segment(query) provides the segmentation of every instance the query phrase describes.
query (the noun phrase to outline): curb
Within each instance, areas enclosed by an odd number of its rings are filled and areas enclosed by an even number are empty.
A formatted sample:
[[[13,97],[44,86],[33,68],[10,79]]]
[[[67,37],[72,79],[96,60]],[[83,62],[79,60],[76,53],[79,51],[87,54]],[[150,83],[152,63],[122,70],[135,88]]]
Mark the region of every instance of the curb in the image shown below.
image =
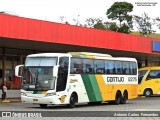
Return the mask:
[[[1,100],[0,103],[12,103],[21,102],[20,98],[18,101],[18,99],[12,100],[13,99],[9,99],[7,100]]]

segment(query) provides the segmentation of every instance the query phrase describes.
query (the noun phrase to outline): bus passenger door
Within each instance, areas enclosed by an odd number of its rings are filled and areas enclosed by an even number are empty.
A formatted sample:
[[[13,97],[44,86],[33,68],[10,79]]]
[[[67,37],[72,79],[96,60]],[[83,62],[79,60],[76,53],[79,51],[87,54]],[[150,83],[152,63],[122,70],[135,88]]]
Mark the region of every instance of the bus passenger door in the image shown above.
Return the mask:
[[[58,75],[56,89],[57,94],[59,99],[60,99],[61,103],[64,103],[65,101],[66,96],[67,98],[67,93],[65,92],[68,76],[68,72],[69,58],[67,57],[60,57],[59,62],[59,66],[60,64],[58,71]]]

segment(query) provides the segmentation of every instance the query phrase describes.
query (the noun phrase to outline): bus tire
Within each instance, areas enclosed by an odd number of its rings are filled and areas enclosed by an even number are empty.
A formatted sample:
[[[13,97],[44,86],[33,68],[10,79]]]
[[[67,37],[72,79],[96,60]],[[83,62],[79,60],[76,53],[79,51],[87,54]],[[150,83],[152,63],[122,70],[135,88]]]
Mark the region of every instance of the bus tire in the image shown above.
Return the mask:
[[[115,97],[114,105],[115,104],[116,105],[120,104],[122,97],[120,92],[118,90]]]
[[[144,96],[146,97],[150,97],[153,93],[151,89],[145,89],[144,92]]]
[[[127,91],[124,91],[124,93],[122,97],[121,98],[120,104],[121,103],[122,104],[126,104],[127,98],[128,100],[128,95]]]
[[[47,104],[39,104],[41,108],[46,108],[47,106]]]
[[[76,103],[77,101],[78,103],[78,98],[76,93],[72,93],[69,101],[68,107],[70,108],[74,108]]]

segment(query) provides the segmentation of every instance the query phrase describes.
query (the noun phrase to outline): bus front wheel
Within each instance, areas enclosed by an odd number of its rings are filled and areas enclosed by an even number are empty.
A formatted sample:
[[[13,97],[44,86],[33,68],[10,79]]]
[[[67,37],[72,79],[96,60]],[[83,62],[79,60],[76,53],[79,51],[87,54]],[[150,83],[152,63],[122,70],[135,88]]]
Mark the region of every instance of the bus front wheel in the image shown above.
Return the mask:
[[[42,108],[46,108],[47,106],[47,104],[40,104],[41,109]]]
[[[73,92],[70,98],[70,100],[68,106],[70,108],[74,108],[76,103],[78,100],[77,95],[74,93]]]
[[[117,91],[114,103],[117,105],[120,104],[122,97],[119,91],[118,93]]]

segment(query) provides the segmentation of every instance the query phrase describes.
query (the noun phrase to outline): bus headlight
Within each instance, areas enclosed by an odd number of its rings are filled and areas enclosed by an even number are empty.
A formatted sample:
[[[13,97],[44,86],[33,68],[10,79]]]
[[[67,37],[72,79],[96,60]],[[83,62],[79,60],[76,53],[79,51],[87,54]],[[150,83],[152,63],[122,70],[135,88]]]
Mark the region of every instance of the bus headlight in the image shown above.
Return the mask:
[[[21,95],[26,96],[28,95],[24,92],[21,92]]]
[[[51,92],[53,93],[47,93],[45,96],[45,97],[50,96],[56,95],[56,92]]]

